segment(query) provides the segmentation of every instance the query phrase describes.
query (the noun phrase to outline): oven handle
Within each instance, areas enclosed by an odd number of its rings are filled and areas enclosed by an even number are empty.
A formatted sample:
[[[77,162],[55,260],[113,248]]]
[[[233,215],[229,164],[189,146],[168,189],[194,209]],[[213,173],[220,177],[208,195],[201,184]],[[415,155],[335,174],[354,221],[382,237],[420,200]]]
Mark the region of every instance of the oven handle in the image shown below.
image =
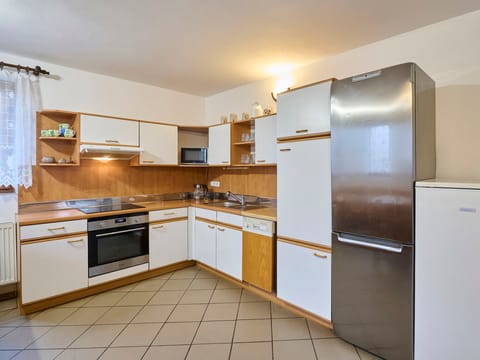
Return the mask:
[[[105,233],[103,234],[99,234],[95,236],[99,237],[103,237],[112,235],[125,233],[132,232],[140,230],[144,230],[147,228],[143,227],[139,227],[139,228],[130,229],[128,230],[124,230],[112,232]]]

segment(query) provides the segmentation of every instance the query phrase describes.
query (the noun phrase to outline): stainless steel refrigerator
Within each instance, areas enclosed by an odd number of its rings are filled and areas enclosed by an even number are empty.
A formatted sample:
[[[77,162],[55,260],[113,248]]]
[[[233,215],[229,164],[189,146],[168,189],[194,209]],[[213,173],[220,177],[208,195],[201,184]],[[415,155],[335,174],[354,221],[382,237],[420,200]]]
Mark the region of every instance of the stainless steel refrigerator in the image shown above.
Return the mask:
[[[433,80],[414,63],[406,63],[334,82],[332,86],[331,105],[332,215],[332,320],[335,333],[343,339],[383,358],[394,360],[413,359],[414,281],[414,181],[435,177],[435,85]]]

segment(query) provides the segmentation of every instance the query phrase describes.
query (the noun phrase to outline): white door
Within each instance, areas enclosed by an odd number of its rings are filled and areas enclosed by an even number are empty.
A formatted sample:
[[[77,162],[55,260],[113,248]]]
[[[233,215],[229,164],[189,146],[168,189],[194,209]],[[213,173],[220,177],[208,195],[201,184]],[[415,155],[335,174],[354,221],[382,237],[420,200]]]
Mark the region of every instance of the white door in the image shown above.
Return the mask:
[[[480,345],[478,341],[478,325],[480,321],[480,282],[477,277],[480,272],[479,256],[480,252],[480,190],[444,188],[422,188],[417,186],[416,191],[415,281],[415,359],[421,360],[428,359],[475,359],[480,353]]]
[[[279,95],[277,105],[277,138],[296,136],[308,135],[330,131],[330,96],[331,80],[314,85],[308,86],[295,90],[290,91]]]
[[[240,280],[242,279],[242,231],[218,225],[217,226],[217,269]]]
[[[112,145],[122,145],[139,146],[139,121],[117,119],[90,115],[81,115],[80,122],[80,141],[83,143],[88,143]]]
[[[187,220],[155,224],[149,226],[149,255],[150,269],[154,269],[163,266],[186,260],[188,256],[187,238],[188,224]]]
[[[88,250],[87,252],[88,240],[86,235],[84,236],[68,237],[59,239],[21,245],[21,269],[22,303],[26,303],[84,288],[88,287]]]
[[[209,128],[209,144],[207,158],[208,156],[208,164],[213,165],[230,165],[230,124],[223,124],[225,125],[214,126]]]
[[[331,315],[331,254],[317,250],[277,241],[277,296],[281,299],[320,316],[330,321]]]
[[[195,229],[195,249],[196,259],[200,262],[215,268],[217,267],[216,260],[216,227],[215,225],[198,220],[196,220]]]
[[[140,165],[178,165],[178,131],[176,126],[165,125],[161,124],[145,123],[141,122],[140,125],[140,147],[144,150],[140,155]]]
[[[277,232],[278,236],[331,246],[331,182],[330,159],[330,139],[320,139],[307,141],[291,142],[277,145]]]
[[[255,120],[255,164],[272,164],[276,163],[276,116],[270,116],[261,118]]]

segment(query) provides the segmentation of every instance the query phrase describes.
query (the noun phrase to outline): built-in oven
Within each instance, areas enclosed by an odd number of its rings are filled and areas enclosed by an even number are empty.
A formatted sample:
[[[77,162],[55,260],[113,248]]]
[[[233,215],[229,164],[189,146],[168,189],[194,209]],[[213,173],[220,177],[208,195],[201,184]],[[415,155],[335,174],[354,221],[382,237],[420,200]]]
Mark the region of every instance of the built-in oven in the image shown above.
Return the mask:
[[[133,213],[133,214],[99,217],[88,220],[88,251],[89,277],[93,277],[104,274],[138,265],[148,263],[149,259],[148,213]]]

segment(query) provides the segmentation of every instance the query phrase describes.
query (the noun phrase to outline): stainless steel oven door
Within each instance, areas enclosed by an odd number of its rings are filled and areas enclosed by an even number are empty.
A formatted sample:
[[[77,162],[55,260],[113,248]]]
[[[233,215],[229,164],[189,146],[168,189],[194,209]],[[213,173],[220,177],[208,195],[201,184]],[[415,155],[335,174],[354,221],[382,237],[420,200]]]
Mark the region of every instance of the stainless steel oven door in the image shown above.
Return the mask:
[[[149,255],[148,224],[136,224],[134,225],[119,227],[112,229],[102,229],[88,232],[89,254],[89,277],[92,277],[149,262]]]

